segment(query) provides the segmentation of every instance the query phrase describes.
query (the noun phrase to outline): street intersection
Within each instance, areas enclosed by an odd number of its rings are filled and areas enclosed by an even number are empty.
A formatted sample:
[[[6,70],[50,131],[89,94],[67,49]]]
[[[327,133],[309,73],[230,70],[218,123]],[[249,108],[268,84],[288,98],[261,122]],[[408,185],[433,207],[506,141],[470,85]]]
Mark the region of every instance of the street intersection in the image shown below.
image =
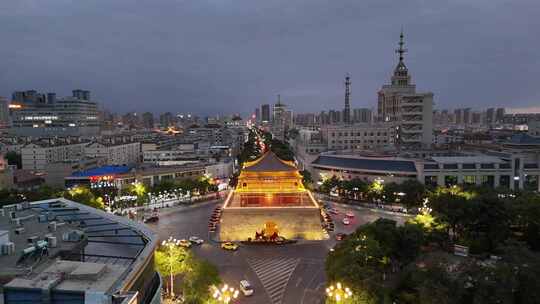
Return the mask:
[[[207,222],[214,208],[223,202],[215,201],[188,207],[177,207],[162,211],[159,222],[148,225],[157,231],[162,239],[166,239],[171,236],[177,239],[187,239],[191,236],[198,236],[205,240],[205,244],[191,246],[197,256],[208,260],[216,265],[224,282],[237,286],[240,280],[246,279],[253,285],[254,293],[251,297],[240,296],[238,303],[277,304],[312,304],[324,303],[324,293],[326,285],[326,280],[324,268],[325,259],[329,251],[335,244],[335,233],[341,233],[350,234],[360,225],[373,221],[381,217],[390,218],[401,224],[406,219],[403,215],[331,203],[340,213],[332,216],[335,224],[335,232],[330,234],[330,239],[322,241],[300,241],[294,244],[277,246],[242,246],[236,251],[226,251],[220,248],[219,243],[214,241],[215,237],[208,232]],[[342,220],[346,211],[353,212],[354,216],[349,225],[343,225]]]

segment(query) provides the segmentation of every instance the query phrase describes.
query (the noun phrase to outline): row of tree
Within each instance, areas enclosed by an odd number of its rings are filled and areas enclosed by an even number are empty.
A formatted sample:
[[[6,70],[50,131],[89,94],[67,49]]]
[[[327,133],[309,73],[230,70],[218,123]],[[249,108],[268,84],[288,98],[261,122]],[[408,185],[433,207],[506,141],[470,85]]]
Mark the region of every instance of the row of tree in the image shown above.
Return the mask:
[[[429,202],[422,207],[422,213],[402,226],[397,226],[395,222],[383,219],[360,227],[344,241],[335,247],[335,251],[330,253],[326,262],[326,270],[330,283],[339,281],[353,288],[355,295],[350,303],[540,303],[540,291],[533,286],[540,286],[540,228],[538,219],[540,215],[540,195],[532,193],[513,193],[490,191],[481,188],[464,190],[457,187],[437,190],[429,193]],[[468,246],[471,256],[467,258],[457,258],[452,253],[453,243]]]
[[[372,182],[357,178],[349,180],[342,180],[335,176],[325,179],[319,187],[318,190],[324,193],[336,192],[341,198],[360,200],[372,202],[378,202],[391,204],[395,203],[399,203],[409,208],[421,206],[424,199],[427,196],[428,192],[425,186],[416,180],[407,180],[400,184],[394,183],[385,183],[381,180],[376,180]]]
[[[121,195],[131,195],[136,197],[136,200],[129,202],[123,202],[118,204],[123,204],[122,208],[131,207],[134,205],[141,206],[148,202],[148,193],[157,194],[166,192],[174,192],[181,194],[194,193],[202,195],[219,190],[210,178],[202,177],[197,179],[165,180],[152,187],[149,187],[141,183],[130,184],[120,192],[111,187],[103,188],[89,188],[88,186],[80,185],[67,190],[63,189],[54,188],[44,185],[36,189],[29,191],[23,191],[4,189],[0,190],[0,205],[6,205],[18,203],[24,201],[33,201],[42,200],[60,197],[64,197],[99,209],[103,209],[106,203],[113,201],[116,196]]]

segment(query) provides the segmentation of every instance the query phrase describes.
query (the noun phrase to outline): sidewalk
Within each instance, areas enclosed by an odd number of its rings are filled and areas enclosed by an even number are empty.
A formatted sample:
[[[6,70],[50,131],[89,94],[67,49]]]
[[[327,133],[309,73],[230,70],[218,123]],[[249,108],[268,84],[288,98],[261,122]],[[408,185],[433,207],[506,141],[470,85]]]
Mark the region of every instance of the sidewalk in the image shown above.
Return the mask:
[[[359,210],[368,210],[372,212],[381,213],[391,215],[407,217],[413,217],[416,215],[400,212],[396,212],[378,208],[371,208],[353,204],[346,204],[333,201],[330,203],[344,207],[353,208]]]
[[[338,202],[342,198],[337,197],[333,197],[326,194],[319,193],[313,192],[318,200],[322,200],[329,201],[334,204],[339,205],[343,207],[353,207],[358,210],[369,210],[373,212],[383,213],[385,214],[403,216],[408,217],[412,217],[416,215],[414,213],[410,213],[398,212],[386,209],[367,206],[370,203],[359,202],[361,201],[347,200],[353,203],[348,203]]]

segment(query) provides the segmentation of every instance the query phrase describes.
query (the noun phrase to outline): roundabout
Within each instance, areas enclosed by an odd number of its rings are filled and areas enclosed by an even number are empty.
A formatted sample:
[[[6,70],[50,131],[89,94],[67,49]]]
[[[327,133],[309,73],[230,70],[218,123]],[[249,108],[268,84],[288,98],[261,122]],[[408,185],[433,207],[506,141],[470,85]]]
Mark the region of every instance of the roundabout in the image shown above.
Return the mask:
[[[232,251],[221,249],[221,243],[215,240],[216,232],[210,233],[207,224],[217,206],[223,206],[224,200],[218,200],[199,204],[188,207],[177,207],[161,212],[159,222],[146,224],[158,233],[161,239],[166,240],[171,236],[177,239],[188,239],[193,236],[203,239],[203,243],[189,248],[199,257],[208,260],[217,266],[223,281],[238,289],[240,281],[245,280],[251,283],[254,293],[248,297],[240,294],[237,303],[269,303],[273,304],[282,303],[323,303],[326,289],[326,280],[324,270],[325,259],[329,251],[337,242],[336,235],[341,234],[346,235],[351,233],[359,226],[376,220],[381,217],[391,219],[401,223],[405,222],[406,216],[328,202],[338,213],[330,215],[335,223],[335,230],[329,234],[329,239],[315,241],[299,240],[295,243],[276,246],[252,246],[235,242],[238,246],[237,250]],[[349,225],[342,224],[342,220],[349,212],[354,215]]]

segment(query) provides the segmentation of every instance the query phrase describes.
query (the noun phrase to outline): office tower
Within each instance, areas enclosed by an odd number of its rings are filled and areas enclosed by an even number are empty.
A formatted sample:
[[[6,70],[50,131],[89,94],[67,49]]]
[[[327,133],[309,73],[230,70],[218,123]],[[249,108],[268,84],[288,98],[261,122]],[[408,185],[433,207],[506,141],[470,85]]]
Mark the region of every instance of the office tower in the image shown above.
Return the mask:
[[[372,121],[372,110],[368,108],[355,108],[357,109],[353,109],[352,122],[355,123],[371,123]]]
[[[268,104],[263,104],[261,108],[261,113],[262,111],[261,117],[262,115],[262,120],[263,124],[265,121],[266,123],[271,122],[270,111],[270,105]]]
[[[142,124],[144,128],[148,129],[152,129],[154,126],[154,118],[152,113],[150,112],[146,112],[142,114]]]
[[[77,89],[75,90],[73,90],[72,93],[73,97],[74,97],[81,100],[90,100],[90,91]]]
[[[261,113],[259,108],[256,108],[255,111],[255,122],[257,122],[257,123],[261,121]]]
[[[82,99],[76,96],[89,97],[90,92],[86,91],[83,95],[75,95],[71,97],[57,98],[55,93],[42,94],[32,90],[23,92],[14,92],[13,95],[17,103],[21,103],[21,108],[12,113],[12,125],[10,132],[15,135],[40,137],[45,136],[91,136],[98,135],[100,130],[98,103],[87,99]]]
[[[404,47],[404,36],[402,31],[400,35],[399,47],[396,51],[399,56],[399,61],[395,68],[389,85],[383,85],[381,89],[378,93],[378,109],[377,113],[379,121],[390,122],[395,125],[398,130],[398,144],[401,149],[411,149],[426,148],[431,146],[433,134],[433,92],[419,93],[416,92],[416,87],[411,81],[411,77],[404,62],[404,55],[407,51]]]
[[[505,109],[503,108],[497,108],[496,111],[495,117],[495,121],[498,123],[502,123],[504,120],[505,113]]]
[[[5,128],[9,127],[9,104],[8,100],[2,97],[0,97],[0,128]]]

